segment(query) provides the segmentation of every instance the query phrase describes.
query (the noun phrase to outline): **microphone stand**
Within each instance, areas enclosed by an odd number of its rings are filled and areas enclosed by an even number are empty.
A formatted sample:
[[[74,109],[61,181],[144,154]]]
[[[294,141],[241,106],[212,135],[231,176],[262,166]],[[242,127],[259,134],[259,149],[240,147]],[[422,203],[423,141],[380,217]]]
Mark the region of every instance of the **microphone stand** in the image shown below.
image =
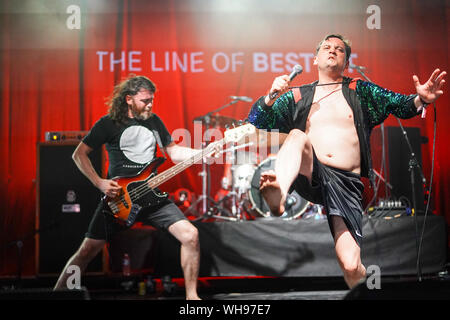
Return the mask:
[[[21,288],[22,286],[22,253],[23,243],[24,239],[18,239],[7,244],[7,247],[14,246],[16,247],[17,251],[17,267],[16,284],[16,288]]]
[[[400,127],[403,135],[405,139],[410,153],[410,157],[408,165],[408,169],[410,172],[410,176],[412,192],[411,191],[412,196],[412,200],[413,206],[412,211],[414,216],[415,222],[416,241],[417,259],[417,272],[418,280],[421,281],[422,279],[421,270],[421,266],[419,252],[419,238],[418,225],[416,196],[415,183],[415,169],[417,169],[421,175],[422,181],[425,185],[426,180],[424,176],[421,168],[414,152],[407,134],[399,119],[397,118]]]
[[[54,228],[62,222],[62,218],[56,218],[46,225],[37,229],[35,229],[21,238],[10,242],[5,245],[5,248],[11,247],[15,246],[17,251],[17,272],[15,282],[15,287],[13,284],[12,288],[22,288],[22,281],[23,259],[23,251],[24,243],[31,238],[36,236],[37,234],[41,234],[46,232]]]
[[[425,182],[425,178],[422,171],[418,161],[413,150],[406,132],[403,127],[401,123],[400,119],[396,118],[402,131],[402,133],[407,143],[410,153],[409,167],[411,183],[412,193],[413,212],[415,221],[416,243],[417,268],[417,272],[418,280],[420,281],[422,280],[421,271],[421,266],[419,254],[419,240],[417,212],[417,207],[415,193],[415,179],[414,170],[418,169],[421,175],[423,183]],[[372,82],[364,73],[360,68],[356,68],[357,72],[359,72],[367,81]],[[383,123],[381,124],[382,136],[384,137],[384,127]],[[384,139],[383,140],[383,151],[384,149]],[[383,163],[385,163],[385,159],[383,159]],[[387,185],[387,182],[384,183]],[[383,154],[384,157],[384,151]]]

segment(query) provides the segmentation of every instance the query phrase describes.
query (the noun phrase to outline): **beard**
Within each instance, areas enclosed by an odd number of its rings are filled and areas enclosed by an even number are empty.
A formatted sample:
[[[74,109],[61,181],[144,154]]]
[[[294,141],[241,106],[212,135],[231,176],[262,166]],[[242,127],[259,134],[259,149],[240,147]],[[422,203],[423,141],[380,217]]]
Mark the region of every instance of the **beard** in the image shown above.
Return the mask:
[[[150,111],[144,111],[146,110],[139,111],[134,102],[130,108],[132,114],[135,119],[142,121],[149,119],[152,115],[151,109]]]

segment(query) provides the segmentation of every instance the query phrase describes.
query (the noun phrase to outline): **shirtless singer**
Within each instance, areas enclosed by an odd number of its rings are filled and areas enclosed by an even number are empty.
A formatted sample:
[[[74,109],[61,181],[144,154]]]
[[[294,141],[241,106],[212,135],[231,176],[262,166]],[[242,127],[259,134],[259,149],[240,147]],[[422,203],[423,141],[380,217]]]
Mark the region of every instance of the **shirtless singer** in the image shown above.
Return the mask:
[[[442,89],[446,72],[436,69],[425,83],[421,84],[416,74],[412,78],[417,94],[405,95],[396,93],[369,82],[346,77],[342,74],[348,66],[351,48],[347,39],[337,33],[326,36],[317,46],[313,64],[318,68],[318,80],[313,83],[294,88],[289,88],[289,75],[283,75],[276,78],[266,96],[261,97],[252,107],[247,119],[259,129],[276,129],[289,135],[277,154],[275,169],[261,174],[260,190],[273,215],[281,215],[284,211],[285,195],[294,188],[301,196],[312,202],[324,205],[335,246],[336,255],[347,285],[352,288],[366,277],[366,269],[361,262],[360,249],[362,237],[362,197],[364,186],[360,177],[366,177],[373,181],[370,147],[370,134],[373,128],[383,122],[390,114],[403,119],[411,118],[421,113],[424,108],[443,94]]]

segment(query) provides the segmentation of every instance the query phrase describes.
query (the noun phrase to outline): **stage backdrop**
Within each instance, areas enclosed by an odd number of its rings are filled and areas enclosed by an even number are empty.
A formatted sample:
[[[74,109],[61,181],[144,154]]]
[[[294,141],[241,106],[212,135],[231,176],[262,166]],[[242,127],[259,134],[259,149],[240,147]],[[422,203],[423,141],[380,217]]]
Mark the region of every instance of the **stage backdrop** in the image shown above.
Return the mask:
[[[317,70],[312,64],[316,46],[327,33],[341,33],[352,41],[352,64],[366,67],[365,74],[374,82],[401,93],[415,93],[412,77],[415,73],[423,83],[436,67],[449,71],[449,2],[444,0],[417,1],[403,0],[392,1],[352,0],[330,1],[246,0],[157,0],[149,1],[115,0],[35,0],[9,1],[0,2],[0,67],[0,125],[0,177],[1,193],[0,238],[1,242],[0,275],[16,274],[17,265],[15,240],[23,240],[22,257],[24,274],[34,274],[34,231],[35,226],[37,161],[36,144],[45,140],[45,132],[89,130],[96,120],[107,112],[105,101],[115,84],[131,73],[148,76],[156,83],[158,90],[153,108],[176,137],[182,127],[191,131],[191,138],[176,141],[190,145],[200,141],[204,128],[198,128],[195,135],[193,119],[230,103],[230,96],[247,96],[255,100],[269,89],[275,76],[290,73],[294,64],[302,64],[304,72],[291,83],[297,86],[317,80]],[[436,116],[437,135],[431,209],[433,214],[444,215],[450,222],[450,172],[448,143],[450,135],[447,125],[450,119],[449,96],[447,91],[437,103],[437,114],[430,106],[426,120],[418,118],[401,122],[406,126],[419,127],[422,135],[428,138],[428,143],[422,145],[424,173],[429,183],[432,160],[434,120]],[[184,187],[198,194],[202,191],[198,166],[187,170],[161,187],[169,192]],[[244,120],[252,103],[241,101],[221,110],[220,115]],[[211,168],[212,194],[217,189],[223,167],[216,165]],[[391,116],[385,124],[397,126],[397,120]],[[351,68],[347,73],[349,77],[362,77]],[[167,161],[164,169],[172,164]]]

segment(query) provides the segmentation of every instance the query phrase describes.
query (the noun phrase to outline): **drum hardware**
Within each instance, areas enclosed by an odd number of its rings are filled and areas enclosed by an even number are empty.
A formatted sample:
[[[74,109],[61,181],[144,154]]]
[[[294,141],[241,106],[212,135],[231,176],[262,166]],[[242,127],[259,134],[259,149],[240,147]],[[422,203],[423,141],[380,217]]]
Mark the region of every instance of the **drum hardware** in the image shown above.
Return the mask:
[[[210,175],[210,171],[209,164],[202,158],[202,171],[198,175],[202,177],[202,193],[195,202],[193,202],[188,209],[184,211],[184,215],[190,215],[192,211],[195,211],[193,215],[198,216],[207,212],[209,207],[209,203],[215,204],[215,202],[210,196],[210,181],[209,177]],[[201,209],[201,213],[197,212],[198,203],[202,205]],[[205,149],[208,142],[203,143]],[[196,219],[197,220],[200,218]]]
[[[243,209],[244,207],[243,203],[245,200],[242,196],[246,194],[247,190],[245,186],[245,176],[239,170],[243,165],[239,166],[235,164],[237,159],[237,154],[238,150],[252,145],[254,143],[245,143],[247,144],[237,145],[235,144],[222,152],[228,152],[232,155],[226,160],[233,164],[231,167],[231,184],[230,182],[231,189],[226,195],[219,200],[217,204],[212,209],[218,210],[228,215],[228,219],[234,221],[239,221],[247,219],[245,213]],[[227,204],[229,210],[227,210]]]
[[[211,188],[210,177],[210,166],[203,158],[202,166],[202,170],[199,174],[202,178],[202,193],[199,197],[183,214],[188,214],[197,208],[198,204],[201,203],[202,207],[201,213],[197,213],[198,218],[194,221],[210,218],[214,218],[227,220],[234,219],[229,217],[223,216],[219,214],[214,214],[215,209],[222,213],[229,214],[228,212],[219,209],[218,203],[211,198],[210,193]],[[240,101],[239,99],[234,99],[234,100],[214,110],[209,112],[203,116],[196,117],[193,121],[196,122],[200,121],[205,124],[205,132],[208,132],[208,130],[211,126],[227,128],[232,125],[232,127],[242,122],[229,117],[222,116],[213,114],[225,108],[230,106]],[[203,147],[204,149],[209,143],[208,138],[206,138]]]
[[[305,212],[301,215],[301,219],[304,220],[308,219],[311,220],[317,220],[326,219],[327,217],[324,209],[322,205],[310,203]]]
[[[288,210],[294,205],[297,203],[297,198],[289,194],[287,197],[285,205],[285,209]]]
[[[195,198],[190,190],[183,188],[181,188],[176,190],[172,195],[171,193],[170,199],[183,211],[187,210],[191,205]]]
[[[252,213],[258,217],[276,217],[271,214],[268,206],[263,198],[259,189],[260,185],[260,177],[262,172],[274,169],[276,157],[274,156],[270,156],[260,163],[256,169],[252,178],[249,193],[249,197],[251,204]],[[295,191],[287,194],[287,198],[285,204],[285,212],[279,217],[285,220],[292,220],[297,218],[304,214],[304,213],[312,203],[303,198]]]

